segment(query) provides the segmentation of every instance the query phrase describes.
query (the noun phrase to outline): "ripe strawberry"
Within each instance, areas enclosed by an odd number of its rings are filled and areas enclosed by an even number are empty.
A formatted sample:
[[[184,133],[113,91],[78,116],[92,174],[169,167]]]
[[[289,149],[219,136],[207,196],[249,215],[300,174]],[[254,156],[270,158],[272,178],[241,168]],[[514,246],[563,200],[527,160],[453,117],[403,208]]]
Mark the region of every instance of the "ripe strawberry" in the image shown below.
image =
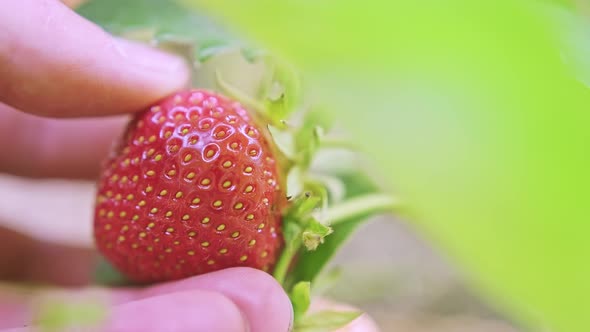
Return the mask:
[[[287,200],[280,184],[282,179],[267,131],[239,103],[208,91],[192,90],[175,94],[137,115],[128,128],[123,140],[109,160],[99,183],[94,229],[95,240],[99,249],[110,262],[131,279],[143,282],[175,279],[235,266],[247,266],[265,270],[272,268],[283,240],[280,234],[281,208]]]

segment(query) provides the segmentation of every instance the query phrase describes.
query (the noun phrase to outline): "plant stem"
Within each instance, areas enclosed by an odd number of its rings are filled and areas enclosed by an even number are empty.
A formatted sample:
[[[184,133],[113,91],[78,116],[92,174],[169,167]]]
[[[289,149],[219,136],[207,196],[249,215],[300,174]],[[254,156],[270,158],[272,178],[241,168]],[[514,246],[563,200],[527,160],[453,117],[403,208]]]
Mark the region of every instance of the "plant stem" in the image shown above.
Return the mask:
[[[348,200],[331,207],[324,212],[323,216],[331,225],[338,224],[338,223],[357,216],[374,212],[391,212],[399,205],[398,201],[389,195],[383,194],[369,194]]]
[[[354,198],[334,206],[325,211],[324,217],[333,225],[356,216],[378,212],[389,212],[398,206],[397,201],[391,196],[383,194],[369,194],[360,197]],[[285,288],[285,280],[288,270],[295,255],[301,248],[303,244],[302,237],[303,228],[295,235],[292,242],[286,246],[278,260],[273,273],[274,278]],[[296,220],[290,218],[285,220],[285,223],[293,222],[298,223]]]
[[[285,288],[285,281],[286,275],[294,256],[298,252],[301,247],[302,243],[301,232],[296,237],[291,245],[287,245],[281,254],[277,263],[274,270],[273,275],[276,280]]]

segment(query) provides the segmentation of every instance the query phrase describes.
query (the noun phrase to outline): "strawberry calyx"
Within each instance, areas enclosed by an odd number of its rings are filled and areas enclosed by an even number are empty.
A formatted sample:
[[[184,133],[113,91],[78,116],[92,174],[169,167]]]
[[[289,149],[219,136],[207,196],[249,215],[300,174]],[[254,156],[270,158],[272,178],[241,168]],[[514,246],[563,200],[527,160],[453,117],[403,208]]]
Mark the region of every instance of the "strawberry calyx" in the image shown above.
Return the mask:
[[[278,83],[273,79],[278,79],[281,87],[285,88],[278,99],[273,100],[268,95],[260,101],[245,94],[227,82],[217,72],[217,81],[220,88],[226,93],[255,109],[268,125],[269,130],[283,160],[284,170],[287,175],[287,193],[290,205],[283,213],[283,235],[285,245],[274,268],[273,275],[289,294],[294,307],[296,332],[316,328],[335,329],[345,325],[359,316],[360,312],[337,312],[327,311],[311,314],[307,313],[311,296],[311,281],[298,279],[288,273],[298,264],[296,257],[301,251],[315,251],[334,231],[331,226],[353,217],[367,216],[382,212],[392,212],[398,203],[389,195],[382,193],[366,195],[343,201],[330,187],[340,186],[338,179],[317,173],[311,168],[316,155],[326,149],[334,149],[357,150],[347,140],[335,139],[326,134],[331,125],[331,119],[325,117],[325,109],[319,108],[303,109],[299,107],[300,90],[298,77],[291,67],[285,65],[272,68],[279,71],[263,84],[268,85],[260,90],[269,93]],[[293,126],[290,117],[302,112],[304,115],[298,126]]]

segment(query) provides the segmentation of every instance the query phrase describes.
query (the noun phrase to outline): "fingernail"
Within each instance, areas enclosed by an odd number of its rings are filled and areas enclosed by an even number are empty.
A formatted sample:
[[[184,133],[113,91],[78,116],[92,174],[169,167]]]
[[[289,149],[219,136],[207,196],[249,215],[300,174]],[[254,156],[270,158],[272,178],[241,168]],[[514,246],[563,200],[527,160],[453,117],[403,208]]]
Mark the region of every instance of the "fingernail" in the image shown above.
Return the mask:
[[[115,38],[115,47],[119,54],[126,59],[132,64],[142,67],[148,70],[164,73],[182,73],[187,71],[187,64],[182,58],[148,46],[143,44],[118,38]]]

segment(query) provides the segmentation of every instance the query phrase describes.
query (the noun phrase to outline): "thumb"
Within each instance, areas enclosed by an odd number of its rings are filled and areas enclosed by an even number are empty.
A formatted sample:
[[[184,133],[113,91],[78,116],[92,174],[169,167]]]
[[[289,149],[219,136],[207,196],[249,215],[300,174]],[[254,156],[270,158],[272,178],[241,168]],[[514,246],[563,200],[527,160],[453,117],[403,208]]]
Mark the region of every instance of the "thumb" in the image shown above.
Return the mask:
[[[43,116],[68,117],[103,115],[135,111],[185,85],[188,80],[188,65],[180,58],[132,42],[114,38],[92,23],[79,16],[59,1],[51,0],[0,1],[0,101],[23,111]]]

